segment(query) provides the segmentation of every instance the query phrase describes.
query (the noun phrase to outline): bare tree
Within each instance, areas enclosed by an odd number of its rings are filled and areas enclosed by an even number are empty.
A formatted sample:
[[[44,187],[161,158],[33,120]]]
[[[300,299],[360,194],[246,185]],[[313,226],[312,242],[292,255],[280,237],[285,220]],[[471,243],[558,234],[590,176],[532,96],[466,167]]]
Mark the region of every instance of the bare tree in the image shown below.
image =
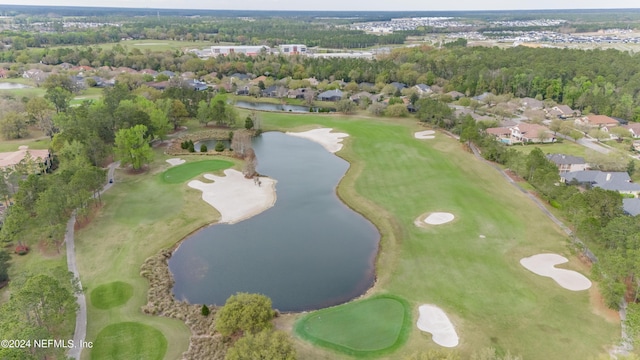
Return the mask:
[[[231,144],[231,148],[239,158],[245,158],[248,154],[248,150],[252,150],[251,138],[248,132],[239,130],[234,132]]]
[[[245,163],[243,169],[243,173],[246,179],[247,178],[252,178],[257,175],[256,169],[257,165],[257,159],[254,151],[252,148],[248,148],[246,152],[245,161]]]

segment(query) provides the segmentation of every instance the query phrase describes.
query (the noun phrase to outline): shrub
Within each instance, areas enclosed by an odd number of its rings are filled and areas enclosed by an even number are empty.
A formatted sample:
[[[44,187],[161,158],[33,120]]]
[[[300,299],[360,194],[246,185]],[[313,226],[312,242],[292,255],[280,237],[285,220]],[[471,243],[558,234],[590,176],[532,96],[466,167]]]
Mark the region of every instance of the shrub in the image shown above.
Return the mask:
[[[215,146],[215,150],[216,152],[220,152],[224,151],[225,147],[224,143],[220,141],[218,141]]]
[[[209,150],[208,149],[206,145],[207,144],[201,144],[200,148],[200,152],[205,153]]]
[[[204,305],[203,303],[201,310],[201,314],[204,316],[208,316],[210,314],[210,310],[205,303]]]

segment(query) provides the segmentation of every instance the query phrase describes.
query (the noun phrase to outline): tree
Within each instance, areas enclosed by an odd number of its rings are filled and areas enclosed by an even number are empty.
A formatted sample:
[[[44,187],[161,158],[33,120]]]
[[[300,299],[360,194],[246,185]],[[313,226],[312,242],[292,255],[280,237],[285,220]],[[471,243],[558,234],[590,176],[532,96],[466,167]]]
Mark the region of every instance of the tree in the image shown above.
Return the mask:
[[[5,251],[4,250],[0,250],[0,283],[7,281],[9,277],[8,276],[8,270],[9,266],[8,262],[9,262],[11,258],[9,254]]]
[[[635,165],[635,161],[631,159],[627,165],[626,171],[631,177],[635,172],[636,170]]]
[[[27,122],[25,118],[22,114],[12,111],[5,114],[3,118],[0,121],[0,131],[5,139],[17,139],[22,138],[28,135],[28,127]]]
[[[131,164],[134,170],[140,169],[143,165],[147,164],[153,160],[154,153],[145,137],[147,131],[147,127],[143,125],[137,125],[132,128],[119,130],[116,134],[115,143],[115,154],[117,159],[121,161],[123,165]]]
[[[45,95],[45,99],[51,102],[55,107],[56,113],[60,113],[65,111],[68,109],[70,101],[73,97],[73,94],[69,91],[63,88],[58,87],[48,89]]]
[[[254,127],[254,123],[251,117],[249,116],[247,116],[245,120],[245,124],[244,125],[245,129],[249,130],[253,128]]]
[[[169,99],[165,104],[165,111],[169,120],[172,125],[173,123],[174,130],[177,130],[183,121],[188,115],[188,113],[184,104],[182,101],[175,99]]]
[[[296,352],[291,340],[287,334],[281,331],[273,331],[265,330],[255,334],[247,334],[238,340],[226,353],[225,360],[296,360]]]
[[[201,314],[206,317],[207,316],[210,314],[210,310],[208,306],[205,304],[203,304],[201,310]]]
[[[224,306],[218,311],[215,324],[216,330],[224,336],[229,336],[241,332],[254,334],[272,327],[271,321],[275,314],[271,307],[272,305],[271,301],[267,296],[259,294],[238,293],[228,298]]]
[[[35,124],[48,136],[52,137],[55,132],[55,127],[53,126],[52,115],[54,108],[50,102],[44,98],[34,97],[29,100],[25,105],[25,109],[30,123]]]
[[[254,148],[250,148],[246,150],[245,163],[243,167],[243,173],[246,178],[252,178],[257,175],[256,169],[257,167],[257,158],[253,149]]]
[[[356,108],[356,104],[352,101],[349,99],[342,99],[336,103],[336,110],[345,114],[350,114],[354,112]]]
[[[377,102],[376,103],[372,103],[367,109],[368,112],[375,116],[380,116],[384,113],[385,107],[385,105],[381,103]]]

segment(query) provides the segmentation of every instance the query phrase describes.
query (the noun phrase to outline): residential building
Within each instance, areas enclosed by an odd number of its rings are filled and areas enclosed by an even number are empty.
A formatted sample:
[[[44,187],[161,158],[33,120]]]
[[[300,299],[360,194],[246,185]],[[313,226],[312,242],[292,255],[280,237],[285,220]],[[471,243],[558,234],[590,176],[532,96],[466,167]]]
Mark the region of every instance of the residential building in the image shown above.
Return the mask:
[[[512,143],[520,142],[525,143],[543,143],[554,142],[555,138],[548,128],[544,127],[545,126],[534,124],[520,123],[510,128],[511,132],[511,137]]]
[[[450,96],[454,101],[466,96],[462,93],[457,91],[451,91],[445,94],[446,95]]]
[[[554,163],[558,168],[560,173],[573,172],[578,171],[582,171],[587,170],[589,166],[585,159],[581,157],[574,156],[562,154],[548,154],[547,159]]]
[[[430,86],[423,84],[418,84],[414,86],[420,96],[431,94],[433,91]]]
[[[341,100],[343,96],[343,92],[340,90],[331,90],[320,93],[317,98],[321,101],[337,101]]]
[[[632,137],[635,138],[640,138],[640,123],[629,123],[631,124],[624,125],[622,126],[630,132]]]
[[[523,108],[533,110],[540,110],[544,108],[544,104],[542,101],[532,98],[528,97],[526,97],[521,99],[521,101]]]
[[[611,127],[620,125],[618,121],[608,116],[602,115],[593,115],[593,114],[575,120],[575,124],[587,126],[593,128]]]
[[[623,198],[623,208],[624,212],[631,216],[635,216],[640,215],[640,198]]]
[[[601,188],[605,190],[610,190],[619,192],[619,193],[632,195],[637,198],[640,193],[640,185],[632,182],[627,172],[606,172],[590,170],[583,171],[569,172],[561,174],[561,182],[566,183],[576,182],[580,184]]]

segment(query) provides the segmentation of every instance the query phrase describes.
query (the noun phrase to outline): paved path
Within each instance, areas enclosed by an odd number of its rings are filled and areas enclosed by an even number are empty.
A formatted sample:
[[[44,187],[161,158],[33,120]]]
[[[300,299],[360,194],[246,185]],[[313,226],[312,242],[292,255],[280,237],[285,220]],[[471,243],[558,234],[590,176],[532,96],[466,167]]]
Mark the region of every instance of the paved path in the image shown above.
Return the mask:
[[[67,254],[67,262],[69,271],[73,273],[74,277],[78,280],[78,284],[81,290],[83,289],[81,284],[75,256],[74,237],[74,228],[76,220],[76,216],[74,212],[67,224],[65,239]],[[84,292],[76,293],[77,302],[79,307],[76,316],[76,322],[73,341],[77,345],[85,341],[86,335],[87,320],[86,303],[86,298]],[[119,166],[119,162],[109,164],[107,178],[107,182],[103,188],[99,193],[103,193],[115,184],[108,181],[113,179],[115,169]],[[83,348],[75,347],[68,350],[68,356],[74,359],[79,360]]]

